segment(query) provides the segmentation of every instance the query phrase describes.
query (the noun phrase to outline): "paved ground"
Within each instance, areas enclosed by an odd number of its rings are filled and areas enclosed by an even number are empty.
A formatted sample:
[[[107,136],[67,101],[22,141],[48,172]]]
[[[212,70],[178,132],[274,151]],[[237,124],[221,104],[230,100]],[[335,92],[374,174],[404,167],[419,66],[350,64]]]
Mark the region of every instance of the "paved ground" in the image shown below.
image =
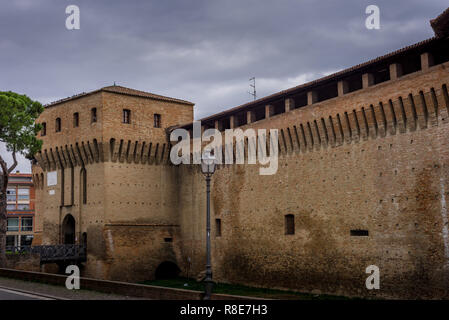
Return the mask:
[[[0,287],[0,300],[47,300],[49,299],[41,296],[38,296],[22,292],[15,291],[7,289],[4,289]]]
[[[82,290],[82,282],[80,290],[69,290],[64,287],[39,283],[6,278],[0,277],[0,300],[46,300],[56,298],[60,299],[79,300],[145,300],[141,298],[102,293],[88,290]]]

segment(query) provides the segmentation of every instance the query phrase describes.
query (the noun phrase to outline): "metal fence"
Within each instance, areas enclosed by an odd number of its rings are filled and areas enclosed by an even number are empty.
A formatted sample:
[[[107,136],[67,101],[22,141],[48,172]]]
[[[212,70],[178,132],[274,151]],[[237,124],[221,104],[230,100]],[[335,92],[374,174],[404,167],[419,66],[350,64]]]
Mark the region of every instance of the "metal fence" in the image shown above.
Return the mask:
[[[6,246],[6,254],[39,254],[41,263],[45,263],[71,260],[79,262],[85,262],[87,258],[87,250],[85,245],[64,245],[53,245],[31,246]]]

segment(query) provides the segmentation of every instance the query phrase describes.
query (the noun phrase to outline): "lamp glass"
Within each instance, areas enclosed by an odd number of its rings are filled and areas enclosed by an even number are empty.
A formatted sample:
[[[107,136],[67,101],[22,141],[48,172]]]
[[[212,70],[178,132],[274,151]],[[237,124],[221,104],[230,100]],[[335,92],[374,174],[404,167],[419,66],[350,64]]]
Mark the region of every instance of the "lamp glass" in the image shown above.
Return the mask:
[[[201,162],[202,172],[204,174],[213,174],[215,169],[215,156],[208,150],[206,151],[205,151],[202,157],[202,164]]]

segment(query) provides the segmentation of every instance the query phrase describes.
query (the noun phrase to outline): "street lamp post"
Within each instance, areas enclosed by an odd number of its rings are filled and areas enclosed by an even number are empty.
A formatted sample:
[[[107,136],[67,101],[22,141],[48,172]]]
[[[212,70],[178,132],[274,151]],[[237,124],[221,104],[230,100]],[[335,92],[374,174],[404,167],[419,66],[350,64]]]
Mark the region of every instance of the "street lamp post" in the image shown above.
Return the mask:
[[[211,178],[215,170],[215,156],[211,155],[210,151],[206,151],[202,158],[201,169],[206,179],[207,208],[206,225],[206,253],[207,257],[206,266],[206,276],[204,281],[205,283],[205,291],[204,300],[210,300],[213,287],[212,273],[211,262],[211,256],[210,233],[211,229],[210,222],[210,184]]]

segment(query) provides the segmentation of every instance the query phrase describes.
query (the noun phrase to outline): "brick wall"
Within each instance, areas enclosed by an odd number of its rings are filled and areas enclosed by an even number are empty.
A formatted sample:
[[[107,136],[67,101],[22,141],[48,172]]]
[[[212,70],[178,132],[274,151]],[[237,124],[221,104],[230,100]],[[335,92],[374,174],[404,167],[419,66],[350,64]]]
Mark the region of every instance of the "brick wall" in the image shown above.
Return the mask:
[[[447,229],[446,207],[448,168],[448,97],[447,92],[449,63],[445,63],[348,94],[276,115],[243,127],[280,129],[280,155],[278,172],[271,176],[260,176],[258,165],[221,165],[213,177],[212,192],[212,243],[214,278],[221,281],[304,291],[352,295],[412,298],[419,297],[447,297],[449,246],[445,233]],[[152,112],[161,112],[164,119],[174,119],[163,126],[192,121],[192,109],[185,106],[148,103],[148,114],[143,100],[107,93],[100,98],[94,95],[74,100],[45,110],[42,120],[69,113],[76,106],[101,104],[101,128],[86,128],[79,137],[70,130],[56,138],[48,136],[44,141],[43,153],[36,156],[42,168],[33,165],[33,174],[39,176],[43,167],[45,183],[47,171],[57,170],[59,180],[64,166],[64,204],[61,208],[61,179],[55,187],[36,189],[38,223],[44,243],[60,242],[60,225],[68,212],[76,218],[78,241],[84,231],[88,234],[88,259],[85,275],[116,280],[144,280],[154,277],[155,268],[163,261],[175,261],[185,275],[189,269],[192,276],[205,268],[205,183],[198,167],[184,165],[176,167],[168,165],[169,145],[165,133],[152,128]],[[381,271],[381,290],[368,292],[365,287],[366,266],[376,264]],[[82,163],[87,172],[88,200],[86,204],[81,204],[80,175]],[[295,216],[295,235],[286,235],[284,221],[286,213]],[[122,125],[120,110],[125,106],[133,112],[132,125]],[[73,204],[65,198],[70,193],[71,162],[75,164]],[[218,218],[222,220],[222,237],[215,237],[214,221]],[[350,230],[368,230],[368,237],[351,236]]]
[[[272,117],[247,126],[254,128],[280,128],[280,155],[278,172],[272,176],[260,176],[256,165],[222,165],[213,176],[212,197],[212,241],[214,277],[222,281],[305,291],[352,295],[412,298],[421,297],[447,297],[449,257],[446,204],[449,170],[447,110],[449,106],[445,85],[449,82],[446,63],[356,92]],[[179,184],[183,260],[192,255],[193,269],[197,272],[205,268],[205,181],[198,169],[181,165],[179,171],[181,184]],[[369,291],[365,289],[366,267],[371,264],[378,265],[381,273],[381,291]],[[285,214],[293,214],[295,218],[295,235],[286,235],[284,221]],[[389,116],[390,98],[392,107],[396,109],[401,97],[406,114],[398,112],[396,120]],[[222,237],[215,237],[214,221],[218,217],[222,222]],[[368,230],[369,237],[351,236],[350,230]],[[324,134],[321,119],[328,121],[331,115],[335,129],[328,125]],[[409,93],[418,117],[413,117]],[[302,136],[301,123],[305,131]],[[353,109],[357,115],[353,119]]]

